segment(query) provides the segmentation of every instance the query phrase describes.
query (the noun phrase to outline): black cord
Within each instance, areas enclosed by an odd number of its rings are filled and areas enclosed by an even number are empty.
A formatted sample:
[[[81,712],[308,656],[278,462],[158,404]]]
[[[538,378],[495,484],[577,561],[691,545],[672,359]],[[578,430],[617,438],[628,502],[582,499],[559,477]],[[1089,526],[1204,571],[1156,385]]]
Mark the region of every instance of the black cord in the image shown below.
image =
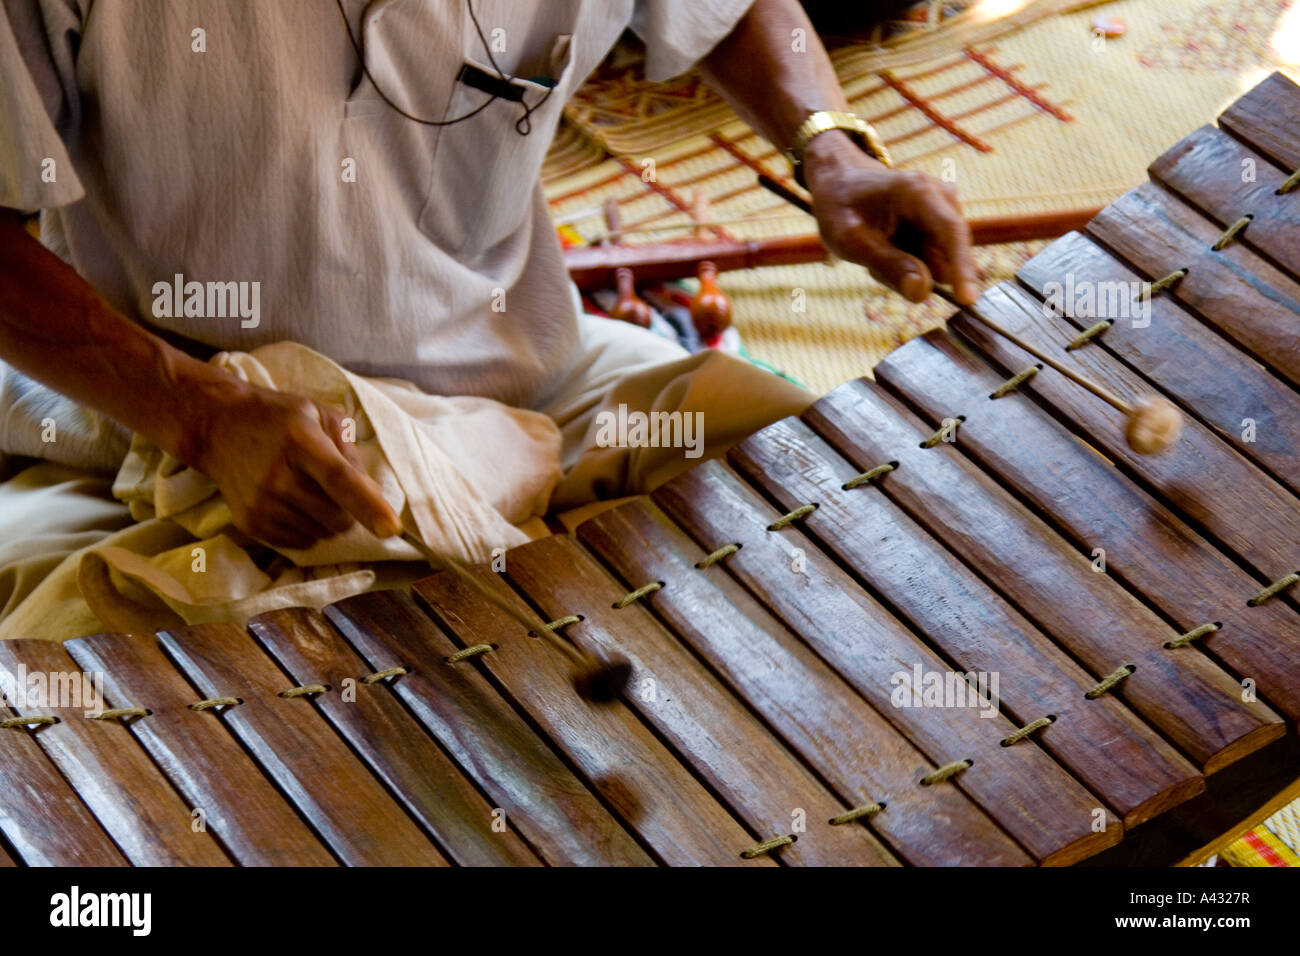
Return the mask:
[[[350,42],[356,54],[364,74],[385,104],[406,119],[424,125],[438,127],[451,126],[469,119],[481,112],[499,98],[497,94],[490,94],[488,99],[471,111],[453,119],[442,121],[421,118],[408,113],[388,97],[368,69],[362,48],[353,33],[341,0],[335,0]],[[494,57],[474,11],[472,0],[466,0],[471,19],[489,60],[501,80],[508,83],[515,79],[501,70]],[[519,99],[524,112],[515,125],[516,132],[527,136],[531,131],[531,113],[542,106],[554,91],[552,87],[533,107]]]
[[[472,21],[490,63],[497,72],[500,79],[506,82],[512,81],[515,77],[508,76],[499,66],[495,60],[490,46],[484,34],[474,10],[472,0],[466,0],[468,10]],[[528,135],[531,131],[531,113],[542,106],[549,98],[555,88],[551,86],[535,106],[530,106],[520,98],[520,102],[524,112],[515,125],[516,131],[521,135]]]

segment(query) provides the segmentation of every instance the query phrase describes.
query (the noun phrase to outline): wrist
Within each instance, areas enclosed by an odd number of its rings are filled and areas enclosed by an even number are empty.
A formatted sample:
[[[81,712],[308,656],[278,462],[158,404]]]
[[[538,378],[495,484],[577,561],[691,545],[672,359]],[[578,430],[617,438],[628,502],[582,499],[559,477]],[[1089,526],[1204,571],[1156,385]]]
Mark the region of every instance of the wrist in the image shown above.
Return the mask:
[[[221,417],[232,413],[232,406],[253,389],[252,385],[225,371],[180,353],[180,359],[170,364],[167,373],[176,402],[169,452],[184,463],[206,474],[212,434]]]
[[[848,132],[837,128],[819,134],[808,143],[803,156],[803,177],[807,188],[814,196],[819,190],[819,181],[833,181],[842,177],[846,172],[871,168],[883,171],[888,168],[863,150]]]

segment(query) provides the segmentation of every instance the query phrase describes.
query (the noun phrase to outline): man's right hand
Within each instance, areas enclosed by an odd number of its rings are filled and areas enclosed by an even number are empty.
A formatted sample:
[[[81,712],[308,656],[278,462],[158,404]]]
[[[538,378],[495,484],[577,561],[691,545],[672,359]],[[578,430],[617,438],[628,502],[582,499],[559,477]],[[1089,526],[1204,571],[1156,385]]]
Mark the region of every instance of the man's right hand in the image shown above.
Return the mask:
[[[216,482],[231,509],[238,529],[272,546],[302,550],[359,522],[380,538],[401,533],[400,521],[383,497],[377,484],[358,467],[352,448],[343,438],[343,419],[336,413],[305,398],[240,382],[219,396],[204,402],[194,426],[187,462]]]

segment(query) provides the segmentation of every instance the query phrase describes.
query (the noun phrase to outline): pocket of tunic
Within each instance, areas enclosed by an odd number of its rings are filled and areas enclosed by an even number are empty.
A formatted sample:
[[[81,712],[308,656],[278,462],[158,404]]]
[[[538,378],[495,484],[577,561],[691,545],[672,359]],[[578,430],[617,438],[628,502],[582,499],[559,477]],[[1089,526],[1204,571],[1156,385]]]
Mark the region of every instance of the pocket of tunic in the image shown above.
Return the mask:
[[[381,98],[372,81],[363,73],[352,92],[344,103],[344,118],[355,118],[374,115],[381,115],[392,112],[391,107]]]
[[[552,55],[554,86],[520,78],[512,82],[523,89],[523,103],[500,97],[484,106],[491,94],[458,81],[447,116],[448,120],[483,108],[469,119],[440,129],[427,200],[419,219],[419,228],[446,252],[463,261],[475,259],[515,233],[533,207],[532,196],[573,80],[574,37],[563,35],[556,38]],[[496,70],[469,57],[466,62],[495,78]],[[526,136],[518,130],[526,103],[529,107]]]

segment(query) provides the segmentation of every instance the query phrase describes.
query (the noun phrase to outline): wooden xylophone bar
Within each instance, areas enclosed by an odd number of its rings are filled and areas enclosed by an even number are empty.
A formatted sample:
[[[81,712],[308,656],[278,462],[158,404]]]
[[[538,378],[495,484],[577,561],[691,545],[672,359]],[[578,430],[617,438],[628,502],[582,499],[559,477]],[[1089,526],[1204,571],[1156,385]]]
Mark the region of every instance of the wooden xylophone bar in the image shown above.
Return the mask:
[[[1160,456],[1135,455],[1123,441],[1120,414],[966,315],[896,350],[865,380],[850,383],[652,493],[505,554],[505,571],[469,571],[508,607],[540,615],[576,647],[625,654],[634,675],[619,701],[595,707],[573,693],[568,661],[458,575],[440,571],[406,591],[367,593],[324,608],[271,611],[241,625],[204,623],[149,635],[104,634],[58,643],[0,642],[0,671],[61,681],[84,671],[104,675],[104,713],[87,713],[47,693],[9,699],[0,734],[0,864],[379,865],[1016,865],[1179,860],[1258,807],[1297,795],[1300,766],[1300,302],[1300,88],[1275,75],[1152,165],[1153,179],[1038,256],[979,304],[998,323],[1129,400],[1154,391],[1176,401],[1188,419],[1180,442]],[[1150,309],[1098,319],[1045,308],[1066,279],[1077,288],[1145,291],[1113,302]],[[930,675],[962,699],[928,698]],[[927,693],[902,693],[917,674]]]

